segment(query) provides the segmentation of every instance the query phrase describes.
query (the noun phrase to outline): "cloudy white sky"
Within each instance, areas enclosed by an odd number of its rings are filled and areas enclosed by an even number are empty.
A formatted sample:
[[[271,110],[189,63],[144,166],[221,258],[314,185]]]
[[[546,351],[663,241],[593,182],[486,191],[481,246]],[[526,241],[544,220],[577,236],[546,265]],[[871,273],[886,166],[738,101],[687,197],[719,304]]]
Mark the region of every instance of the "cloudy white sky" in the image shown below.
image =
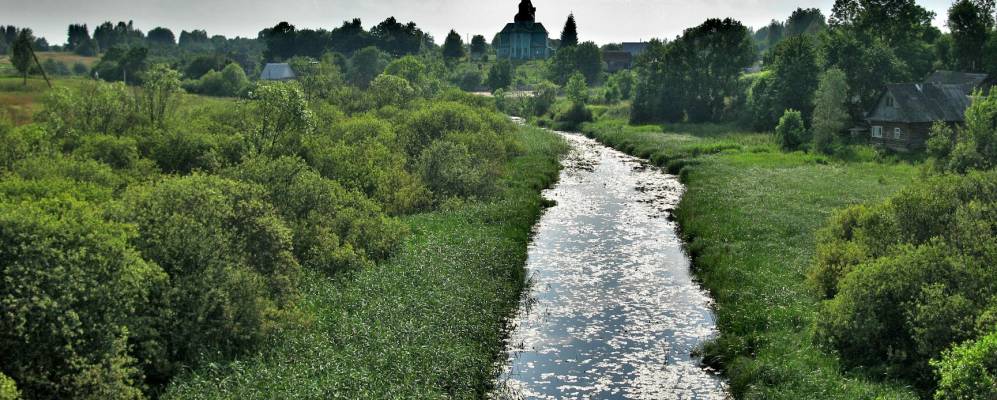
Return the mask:
[[[144,31],[163,25],[179,34],[180,30],[206,29],[210,35],[243,36],[254,37],[261,28],[286,20],[300,28],[332,28],[353,17],[360,17],[368,27],[392,15],[403,21],[414,21],[441,41],[451,28],[463,34],[484,34],[489,38],[515,15],[519,0],[66,0],[0,0],[0,23],[30,27],[54,44],[66,42],[66,26],[71,23],[87,23],[92,28],[103,21],[133,20],[136,26]],[[797,7],[819,7],[828,15],[834,0],[534,0],[539,21],[544,23],[553,36],[559,34],[567,15],[573,11],[578,21],[580,38],[600,43],[641,40],[656,37],[670,38],[710,17],[733,17],[752,27],[761,27],[773,18],[784,19]],[[951,0],[919,0],[922,5],[938,14],[935,24],[941,27]]]

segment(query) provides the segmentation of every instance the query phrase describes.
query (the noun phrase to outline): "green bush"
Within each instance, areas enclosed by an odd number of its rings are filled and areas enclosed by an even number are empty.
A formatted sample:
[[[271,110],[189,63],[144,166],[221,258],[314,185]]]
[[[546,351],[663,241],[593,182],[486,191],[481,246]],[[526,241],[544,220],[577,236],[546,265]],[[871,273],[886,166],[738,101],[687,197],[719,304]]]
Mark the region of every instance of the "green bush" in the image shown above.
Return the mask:
[[[936,158],[935,164],[940,170],[962,173],[972,170],[987,170],[997,168],[997,131],[992,122],[997,116],[997,94],[993,93],[988,94],[976,93],[973,97],[972,103],[965,113],[965,125],[954,129],[948,125],[939,123],[932,128],[928,145],[929,152]]]
[[[401,107],[406,105],[415,98],[415,91],[407,80],[393,75],[381,74],[371,83],[369,91],[378,107],[393,106]]]
[[[798,111],[789,109],[785,111],[783,115],[780,119],[775,131],[778,142],[783,149],[788,151],[799,150],[803,144],[808,142],[808,137],[807,130],[804,124],[802,114]]]
[[[80,398],[134,399],[141,397],[143,385],[140,360],[128,352],[130,348],[156,347],[156,335],[148,331],[148,320],[155,316],[161,288],[167,283],[165,274],[155,264],[146,262],[129,243],[137,236],[133,227],[127,224],[108,221],[102,216],[103,210],[93,204],[65,196],[45,200],[15,202],[0,200],[0,281],[7,282],[0,286],[0,326],[0,364],[5,372],[18,381],[27,398]]]
[[[467,147],[461,144],[441,140],[435,142],[423,151],[418,160],[417,168],[422,178],[433,192],[440,200],[452,197],[483,197],[489,195],[494,189],[495,179],[488,179],[486,171],[475,164]]]
[[[205,175],[194,175],[189,177],[169,178],[154,185],[130,187],[123,200],[122,219],[136,225],[139,234],[129,240],[146,259],[159,265],[169,277],[169,287],[163,290],[168,311],[147,328],[160,333],[162,344],[150,350],[156,352],[148,374],[162,381],[176,373],[181,366],[195,364],[207,357],[229,357],[250,351],[279,320],[280,311],[289,307],[296,296],[296,286],[300,268],[293,254],[292,233],[266,199],[266,191],[258,186]]]
[[[99,135],[90,135],[83,137],[80,146],[76,149],[74,153],[81,157],[95,160],[103,162],[115,168],[128,168],[134,165],[139,159],[138,147],[135,139],[128,137],[119,137],[97,134]]]
[[[997,333],[990,333],[977,340],[964,343],[944,353],[942,359],[931,362],[939,378],[938,388],[934,395],[934,400],[949,400],[990,399],[997,398]]]
[[[839,214],[819,236],[822,240],[811,278],[827,298],[817,334],[839,352],[848,365],[877,368],[892,376],[905,378],[927,389],[934,383],[927,362],[939,356],[949,346],[974,337],[980,329],[976,327],[997,292],[989,283],[997,277],[997,182],[997,173],[937,177],[906,189],[884,204],[873,208],[858,207]]]
[[[13,380],[2,373],[0,373],[0,400],[16,400],[20,399],[20,393],[16,386],[15,382]]]
[[[295,254],[302,264],[314,269],[331,273],[338,271],[371,266],[372,262],[382,260],[393,254],[405,232],[399,222],[386,216],[376,204],[361,194],[346,190],[335,181],[323,178],[300,159],[288,157],[273,159],[262,157],[254,157],[233,168],[224,175],[263,186],[270,204],[274,204],[281,217],[292,228]]]
[[[187,86],[187,89],[196,93],[215,96],[234,97],[240,97],[246,94],[250,84],[245,72],[239,64],[235,63],[230,63],[220,71],[210,70],[198,79]]]

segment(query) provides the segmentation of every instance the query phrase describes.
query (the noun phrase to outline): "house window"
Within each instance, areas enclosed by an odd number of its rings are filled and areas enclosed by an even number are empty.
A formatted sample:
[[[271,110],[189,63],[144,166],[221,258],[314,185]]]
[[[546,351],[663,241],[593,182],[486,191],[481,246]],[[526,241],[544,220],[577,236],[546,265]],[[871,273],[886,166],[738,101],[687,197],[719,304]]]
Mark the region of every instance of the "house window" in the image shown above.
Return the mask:
[[[882,126],[873,126],[871,129],[871,134],[873,138],[882,138],[883,136],[883,130]]]
[[[903,140],[904,138],[904,133],[902,129],[898,127],[897,126],[894,130],[893,134],[893,138],[899,140]]]
[[[887,96],[886,99],[886,105],[889,107],[894,107],[894,100],[892,96]]]

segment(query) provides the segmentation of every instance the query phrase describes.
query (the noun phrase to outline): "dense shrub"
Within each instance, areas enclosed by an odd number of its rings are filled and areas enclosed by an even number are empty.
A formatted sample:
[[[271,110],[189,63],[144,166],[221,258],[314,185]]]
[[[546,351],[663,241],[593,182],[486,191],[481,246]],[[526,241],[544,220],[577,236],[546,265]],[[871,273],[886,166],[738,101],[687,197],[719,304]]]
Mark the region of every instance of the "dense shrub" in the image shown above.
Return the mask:
[[[190,83],[186,84],[185,88],[190,91],[196,93],[215,96],[234,97],[239,97],[244,96],[250,87],[250,83],[242,67],[235,63],[231,63],[219,72],[215,70],[211,70],[206,73],[199,79]]]
[[[413,99],[415,95],[415,91],[406,79],[393,75],[381,74],[371,84],[369,91],[378,107],[392,106],[396,106],[400,107],[405,105]]]
[[[804,124],[802,114],[797,110],[786,110],[780,119],[775,131],[776,138],[782,149],[791,151],[800,149],[808,140],[807,130]]]
[[[2,373],[0,373],[0,400],[18,400],[20,397],[20,392],[17,388],[15,383],[13,380]]]
[[[383,260],[394,252],[398,245],[404,230],[399,222],[384,215],[376,204],[359,193],[346,190],[335,181],[325,179],[300,159],[288,157],[273,159],[255,156],[224,174],[263,186],[269,200],[292,229],[293,233],[295,254],[303,265],[322,271],[333,272],[347,269],[371,266],[373,261]]]
[[[422,178],[437,197],[444,199],[451,197],[484,197],[491,193],[494,188],[495,179],[488,179],[487,172],[476,165],[467,147],[462,144],[441,140],[433,143],[421,153],[418,159],[418,170]]]
[[[156,380],[168,378],[182,365],[195,364],[205,356],[228,357],[243,353],[258,343],[278,320],[280,311],[288,306],[295,297],[299,266],[293,254],[292,233],[266,199],[266,193],[262,187],[205,175],[195,175],[187,177],[170,178],[153,185],[130,188],[124,199],[125,208],[120,218],[135,224],[139,234],[129,239],[146,259],[159,265],[169,277],[169,286],[162,291],[168,312],[143,329],[156,331],[161,336],[160,345],[150,349],[154,361],[148,373]]]
[[[128,87],[121,83],[108,84],[96,81],[85,81],[76,89],[58,87],[48,92],[42,100],[43,107],[35,119],[44,124],[47,130],[54,135],[55,139],[64,141],[71,148],[80,135],[87,133],[101,133],[115,135],[123,134],[139,123],[140,119],[137,113],[137,104]]]
[[[461,64],[450,74],[449,79],[451,83],[466,91],[475,91],[480,89],[483,79],[483,74],[481,68],[473,64],[465,63],[466,64]]]
[[[546,114],[556,101],[559,88],[553,83],[548,81],[544,81],[537,85],[534,90],[534,96],[531,98],[533,111],[534,115],[539,116]]]
[[[139,159],[138,147],[135,139],[128,137],[119,137],[97,134],[83,137],[80,145],[74,153],[84,158],[96,160],[103,162],[115,168],[128,168],[134,165]]]
[[[975,173],[968,176],[943,176],[906,189],[883,205],[850,209],[838,215],[822,233],[816,266],[810,276],[827,299],[818,328],[819,335],[842,355],[847,364],[878,368],[891,375],[909,379],[924,387],[931,387],[932,381],[928,361],[939,356],[947,347],[977,336],[979,323],[993,303],[997,290],[990,283],[997,279],[997,182],[995,173]]]
[[[153,314],[160,287],[166,283],[166,276],[156,265],[146,262],[129,243],[137,234],[130,225],[105,220],[98,206],[67,197],[32,201],[11,202],[0,199],[0,303],[0,368],[16,380],[27,398],[79,398],[135,399],[142,396],[142,373],[137,359],[128,352],[130,347],[156,346],[155,336],[147,335],[147,318]]]
[[[486,85],[493,91],[508,88],[512,83],[512,79],[515,67],[507,60],[503,59],[495,63],[488,72]]]
[[[977,340],[965,343],[945,352],[942,359],[932,363],[939,377],[938,389],[933,397],[938,400],[990,399],[997,398],[997,333],[991,333]]]
[[[970,170],[988,170],[997,167],[997,128],[993,123],[997,115],[997,93],[992,92],[988,94],[976,93],[970,106],[965,112],[965,126],[954,129],[944,123],[938,123],[932,128],[928,146],[930,152],[935,158],[936,167],[942,170],[963,173]]]

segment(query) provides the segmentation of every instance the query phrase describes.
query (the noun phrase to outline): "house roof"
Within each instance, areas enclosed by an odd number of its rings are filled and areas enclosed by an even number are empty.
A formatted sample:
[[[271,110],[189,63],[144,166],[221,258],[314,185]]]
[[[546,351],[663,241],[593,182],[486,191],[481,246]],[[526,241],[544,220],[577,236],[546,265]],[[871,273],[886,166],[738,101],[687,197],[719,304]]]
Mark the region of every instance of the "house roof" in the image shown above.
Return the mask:
[[[294,79],[296,76],[292,69],[288,63],[267,63],[262,72],[260,78],[262,80],[283,80]]]
[[[629,53],[635,57],[645,51],[648,45],[648,42],[623,42],[622,44],[623,50]]]
[[[503,29],[500,33],[542,33],[547,34],[548,32],[542,23],[534,22],[515,22],[513,23],[508,23]]]
[[[925,123],[937,121],[960,122],[964,121],[964,114],[971,102],[969,94],[975,86],[969,84],[946,84],[928,83],[924,84],[907,83],[903,84],[889,84],[877,107],[868,117],[868,121],[918,123]],[[893,98],[893,106],[888,105],[887,98]]]

